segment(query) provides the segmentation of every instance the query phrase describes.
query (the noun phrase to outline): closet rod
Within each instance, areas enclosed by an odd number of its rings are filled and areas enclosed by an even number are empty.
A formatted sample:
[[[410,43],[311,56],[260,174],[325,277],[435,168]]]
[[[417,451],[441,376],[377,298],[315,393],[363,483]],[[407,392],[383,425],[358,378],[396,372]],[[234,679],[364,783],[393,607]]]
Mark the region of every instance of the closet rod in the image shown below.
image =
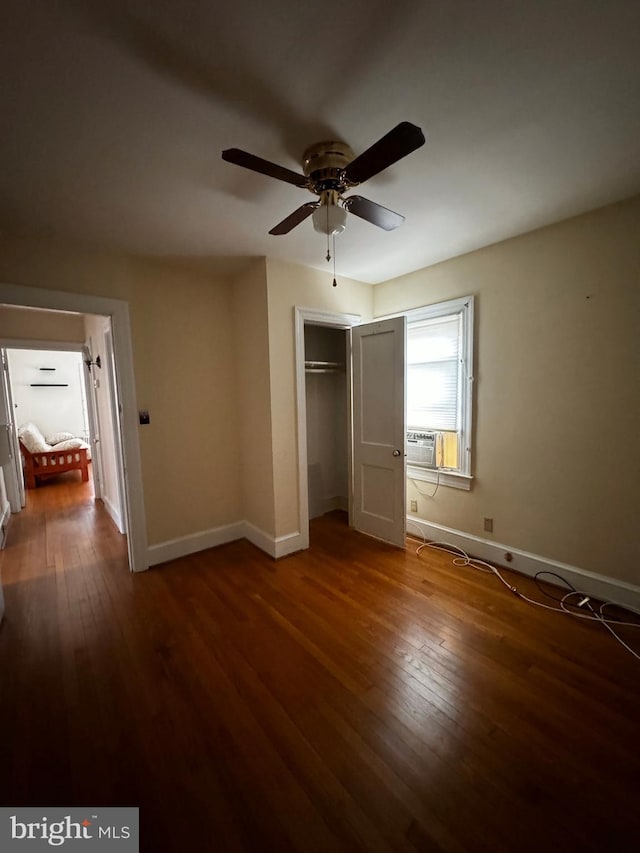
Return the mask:
[[[337,362],[310,360],[305,360],[305,369],[308,370],[341,371],[345,371],[345,366]]]

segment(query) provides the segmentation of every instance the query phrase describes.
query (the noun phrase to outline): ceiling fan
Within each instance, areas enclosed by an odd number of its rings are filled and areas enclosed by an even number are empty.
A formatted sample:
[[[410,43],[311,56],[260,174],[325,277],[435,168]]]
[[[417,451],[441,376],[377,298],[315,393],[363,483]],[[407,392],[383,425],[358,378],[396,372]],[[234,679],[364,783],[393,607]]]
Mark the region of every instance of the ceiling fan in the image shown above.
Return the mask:
[[[315,230],[327,235],[342,233],[346,227],[347,211],[387,231],[397,228],[405,220],[403,216],[359,195],[344,196],[345,192],[381,172],[423,145],[426,139],[420,128],[408,122],[402,122],[357,157],[349,146],[342,142],[330,141],[313,144],[304,152],[302,161],[303,175],[236,148],[227,149],[222,152],[222,158],[226,161],[308,190],[320,197],[318,201],[306,202],[268,232],[273,235],[285,235],[311,215]]]

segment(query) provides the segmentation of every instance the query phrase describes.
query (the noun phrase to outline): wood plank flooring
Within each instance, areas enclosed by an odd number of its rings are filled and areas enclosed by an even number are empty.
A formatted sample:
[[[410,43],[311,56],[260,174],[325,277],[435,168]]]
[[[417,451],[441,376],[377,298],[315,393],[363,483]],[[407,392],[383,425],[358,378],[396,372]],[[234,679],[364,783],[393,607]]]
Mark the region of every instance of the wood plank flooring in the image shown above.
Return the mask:
[[[244,540],[182,559],[134,576],[128,572],[125,543],[89,489],[72,474],[30,492],[28,509],[13,518],[1,564],[7,617],[0,631],[0,803],[4,805],[140,805],[143,851],[428,851],[631,850],[639,838],[640,725],[639,664],[598,627],[527,607],[487,575],[454,567],[446,554],[394,550],[349,530],[339,514],[314,521],[311,550],[275,563]],[[518,587],[532,593],[532,582],[518,578]]]

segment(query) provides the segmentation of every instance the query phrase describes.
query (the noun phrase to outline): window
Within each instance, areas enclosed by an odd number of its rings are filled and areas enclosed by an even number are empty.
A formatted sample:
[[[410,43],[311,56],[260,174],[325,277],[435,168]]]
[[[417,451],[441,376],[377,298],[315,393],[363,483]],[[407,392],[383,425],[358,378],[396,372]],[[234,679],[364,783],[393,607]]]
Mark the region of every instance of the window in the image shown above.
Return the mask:
[[[473,336],[473,295],[406,312],[407,320],[407,349],[406,366],[407,388],[407,431],[427,433],[434,444],[433,462],[438,470],[420,464],[409,454],[406,474],[411,478],[430,481],[465,489],[470,489],[471,473],[471,439]]]

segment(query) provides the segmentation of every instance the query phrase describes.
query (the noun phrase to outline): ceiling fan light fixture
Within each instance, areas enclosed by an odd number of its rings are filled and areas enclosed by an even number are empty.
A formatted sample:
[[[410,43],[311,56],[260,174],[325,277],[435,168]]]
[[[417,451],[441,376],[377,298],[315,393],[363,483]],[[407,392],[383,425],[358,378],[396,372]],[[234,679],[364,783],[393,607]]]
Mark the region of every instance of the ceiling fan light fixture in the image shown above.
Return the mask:
[[[347,211],[343,208],[336,204],[323,204],[313,211],[312,216],[314,229],[318,232],[329,236],[342,233],[346,229]]]
[[[327,141],[311,145],[303,154],[303,175],[237,148],[225,149],[222,153],[223,160],[309,191],[319,197],[320,201],[304,203],[268,232],[273,235],[287,234],[311,215],[315,231],[330,237],[342,233],[346,227],[347,211],[387,231],[395,229],[404,222],[404,217],[361,196],[349,196],[344,199],[343,194],[398,162],[424,144],[425,138],[422,129],[404,120],[357,157],[349,146],[340,141]]]

